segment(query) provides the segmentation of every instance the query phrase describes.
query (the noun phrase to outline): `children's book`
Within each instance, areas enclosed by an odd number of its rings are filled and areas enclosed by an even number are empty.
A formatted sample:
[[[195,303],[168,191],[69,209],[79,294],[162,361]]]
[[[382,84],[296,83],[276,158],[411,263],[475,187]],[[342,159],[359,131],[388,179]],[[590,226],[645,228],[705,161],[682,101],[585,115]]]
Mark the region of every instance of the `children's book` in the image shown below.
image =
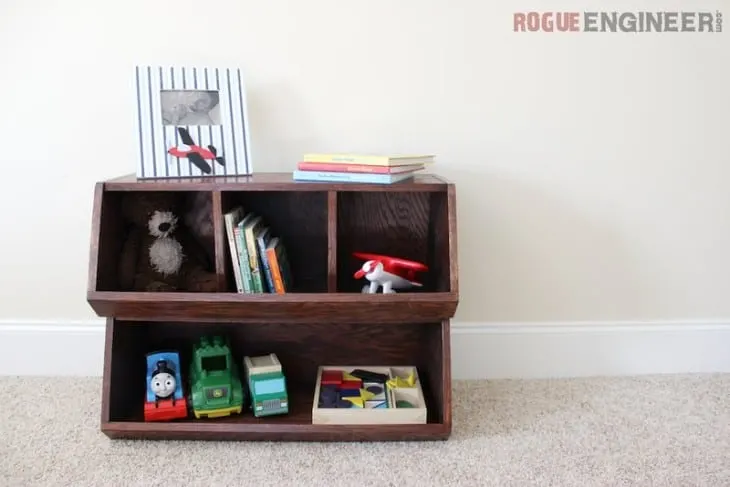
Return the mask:
[[[244,292],[243,280],[239,264],[239,256],[236,231],[238,225],[242,219],[244,214],[243,207],[239,206],[224,215],[224,220],[233,267],[235,281],[237,288],[237,292],[241,293]]]
[[[247,250],[248,258],[248,264],[250,272],[253,292],[260,293],[264,292],[264,286],[263,277],[260,271],[258,248],[255,235],[258,230],[263,224],[263,220],[261,216],[254,216],[244,224],[243,229],[245,245]]]
[[[246,214],[242,206],[238,206],[224,214],[224,222],[228,241],[236,287],[238,293],[274,293],[283,294],[292,289],[292,276],[287,254],[280,237],[275,236],[270,228],[266,225],[264,217],[251,212]]]
[[[425,154],[403,155],[386,155],[364,154],[332,153],[308,153],[301,159],[306,162],[323,163],[335,163],[340,164],[344,163],[364,165],[385,166],[397,166],[419,164],[431,164],[434,160],[436,156]]]
[[[325,163],[303,161],[298,163],[298,169],[304,171],[321,171],[367,173],[390,174],[397,174],[417,171],[425,168],[425,164],[411,164],[399,166],[381,166],[361,164]]]
[[[414,176],[413,172],[398,174],[383,174],[361,173],[352,173],[325,171],[306,171],[296,170],[293,174],[293,179],[299,181],[343,182],[358,183],[390,184],[406,180]]]
[[[286,251],[279,237],[273,237],[270,242],[266,250],[269,265],[272,274],[275,292],[277,294],[284,294],[290,290],[292,282],[288,258]]]
[[[236,235],[236,240],[238,249],[239,260],[238,264],[240,272],[242,276],[243,286],[244,292],[248,293],[255,292],[255,290],[251,268],[249,263],[250,257],[248,247],[245,236],[245,227],[257,216],[253,213],[248,213],[239,223],[235,229]]]
[[[263,273],[265,279],[267,292],[272,293],[276,293],[274,282],[267,254],[267,248],[271,239],[271,232],[269,227],[264,227],[259,229],[258,233],[256,235],[256,239],[260,261]]]

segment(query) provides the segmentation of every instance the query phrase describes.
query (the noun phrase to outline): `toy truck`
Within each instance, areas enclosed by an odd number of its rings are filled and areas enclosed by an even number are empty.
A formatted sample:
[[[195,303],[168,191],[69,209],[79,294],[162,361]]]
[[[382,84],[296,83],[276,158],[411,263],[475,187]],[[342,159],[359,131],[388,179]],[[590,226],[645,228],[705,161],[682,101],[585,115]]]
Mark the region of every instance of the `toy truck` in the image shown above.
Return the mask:
[[[196,418],[213,418],[242,413],[244,400],[244,393],[240,375],[227,340],[218,336],[210,337],[203,337],[194,345],[190,367],[190,381],[192,410]]]
[[[276,355],[272,354],[257,356],[244,356],[244,363],[245,372],[253,414],[257,417],[288,413],[288,397],[285,377],[280,363]]]

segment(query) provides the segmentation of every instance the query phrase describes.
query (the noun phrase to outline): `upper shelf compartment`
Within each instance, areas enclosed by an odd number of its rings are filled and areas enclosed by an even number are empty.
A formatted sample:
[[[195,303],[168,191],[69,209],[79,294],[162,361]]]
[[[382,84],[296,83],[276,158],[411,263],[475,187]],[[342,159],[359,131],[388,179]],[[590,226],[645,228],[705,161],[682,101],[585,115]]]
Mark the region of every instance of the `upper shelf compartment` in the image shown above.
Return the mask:
[[[132,177],[119,178],[97,184],[94,201],[87,301],[98,315],[129,320],[227,320],[239,322],[345,322],[370,321],[398,323],[439,321],[453,317],[458,304],[458,280],[454,186],[433,175],[421,175],[416,180],[389,185],[310,183],[295,182],[285,174],[258,174],[250,177],[139,181]],[[284,242],[291,270],[292,286],[285,295],[265,292],[238,293],[224,215],[236,207],[261,216],[265,225]],[[177,197],[178,224],[189,237],[198,236],[193,242],[183,241],[185,249],[197,249],[195,260],[201,264],[197,272],[206,274],[199,288],[146,287],[150,277],[130,271],[150,264],[149,224],[131,224],[127,210],[134,205],[160,209],[162,200]],[[362,294],[365,279],[355,279],[354,274],[364,262],[353,255],[356,251],[388,255],[426,263],[428,272],[418,277],[424,287],[387,294]],[[131,240],[138,244],[135,253],[125,248]],[[157,266],[172,265],[163,259]]]
[[[337,291],[347,293],[361,293],[368,281],[354,278],[354,274],[365,262],[362,254],[372,254],[401,259],[425,265],[428,270],[416,273],[415,281],[421,286],[402,291],[404,296],[419,295],[432,295],[457,291],[455,224],[453,216],[453,192],[448,190],[438,192],[393,191],[383,192],[339,192],[337,198]]]
[[[223,247],[217,250],[223,254],[225,283],[221,291],[227,293],[237,293],[236,270],[241,275],[241,279],[248,280],[247,287],[254,294],[269,293],[273,282],[271,270],[268,275],[261,259],[262,252],[255,235],[264,236],[270,245],[276,238],[284,251],[290,276],[287,293],[324,293],[328,291],[328,192],[320,187],[320,191],[242,190],[221,190],[221,207],[224,215],[237,208],[243,210],[244,222],[259,222],[253,226],[248,225],[250,242],[254,249],[253,259],[258,270],[255,276],[250,270],[252,265],[239,264],[235,270],[226,228],[221,229]],[[247,272],[240,271],[244,266]]]
[[[92,235],[89,274],[89,290],[97,292],[164,292],[184,288],[191,292],[214,292],[221,288],[222,277],[216,270],[216,261],[213,192],[188,189],[180,191],[151,191],[145,190],[107,191],[101,182],[96,187],[93,210]],[[160,270],[165,277],[155,279],[155,269]],[[170,244],[169,236],[173,236],[180,245]],[[191,285],[193,272],[197,274],[195,287]]]

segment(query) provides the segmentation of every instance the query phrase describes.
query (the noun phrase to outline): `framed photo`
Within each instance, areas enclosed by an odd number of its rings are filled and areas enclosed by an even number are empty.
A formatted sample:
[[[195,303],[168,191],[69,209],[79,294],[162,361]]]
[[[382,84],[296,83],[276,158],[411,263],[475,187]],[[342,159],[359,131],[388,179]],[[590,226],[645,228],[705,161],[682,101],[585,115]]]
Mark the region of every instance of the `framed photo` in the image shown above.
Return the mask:
[[[141,179],[250,175],[252,171],[249,124],[244,81],[239,68],[137,66],[135,74],[136,88],[136,106],[139,161],[137,165],[137,177]]]

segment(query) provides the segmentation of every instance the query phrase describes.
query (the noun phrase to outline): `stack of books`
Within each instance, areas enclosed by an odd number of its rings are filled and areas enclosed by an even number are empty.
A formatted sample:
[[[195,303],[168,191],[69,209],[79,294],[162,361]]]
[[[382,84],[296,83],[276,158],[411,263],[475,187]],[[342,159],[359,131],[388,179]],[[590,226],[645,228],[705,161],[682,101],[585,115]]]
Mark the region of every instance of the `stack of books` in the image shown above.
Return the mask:
[[[293,174],[294,180],[303,181],[316,181],[390,184],[410,179],[419,171],[423,170],[426,165],[434,162],[434,155],[377,155],[330,153],[311,153],[304,155],[302,161],[298,163],[297,169]]]
[[[252,212],[246,213],[242,206],[238,206],[223,215],[230,251],[236,285],[238,293],[265,293],[284,294],[292,290],[292,278],[287,253],[280,237],[274,235],[262,217]]]

